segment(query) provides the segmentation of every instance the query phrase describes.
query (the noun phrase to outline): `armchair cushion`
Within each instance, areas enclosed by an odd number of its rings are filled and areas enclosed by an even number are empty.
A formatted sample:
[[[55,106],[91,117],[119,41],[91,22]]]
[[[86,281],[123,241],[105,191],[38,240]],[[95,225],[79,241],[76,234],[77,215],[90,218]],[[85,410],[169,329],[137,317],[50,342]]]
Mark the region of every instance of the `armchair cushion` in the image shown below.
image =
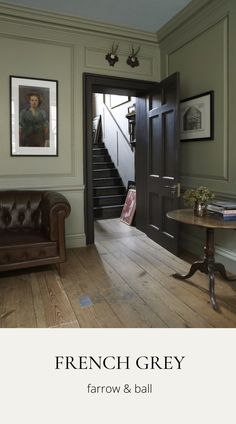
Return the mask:
[[[21,190],[5,190],[0,192],[0,271],[48,264],[52,263],[59,264],[66,260],[65,241],[65,219],[70,213],[70,206],[68,201],[62,194],[51,191]]]

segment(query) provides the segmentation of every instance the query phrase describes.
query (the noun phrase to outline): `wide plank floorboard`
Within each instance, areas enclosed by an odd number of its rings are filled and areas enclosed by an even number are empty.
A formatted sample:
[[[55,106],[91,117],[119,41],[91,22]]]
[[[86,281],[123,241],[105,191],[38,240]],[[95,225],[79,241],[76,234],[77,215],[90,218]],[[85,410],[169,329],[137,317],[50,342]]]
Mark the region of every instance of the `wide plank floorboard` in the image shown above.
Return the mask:
[[[219,312],[214,311],[209,303],[208,276],[199,272],[186,281],[177,280],[171,275],[175,272],[188,272],[190,265],[185,259],[176,257],[155,243],[135,228],[122,223],[117,219],[109,219],[95,222],[96,243],[91,246],[67,250],[68,259],[62,276],[58,275],[56,268],[49,267],[4,273],[0,276],[0,328],[167,328],[207,328],[236,327],[236,282],[227,282],[216,276],[216,295],[220,308]]]

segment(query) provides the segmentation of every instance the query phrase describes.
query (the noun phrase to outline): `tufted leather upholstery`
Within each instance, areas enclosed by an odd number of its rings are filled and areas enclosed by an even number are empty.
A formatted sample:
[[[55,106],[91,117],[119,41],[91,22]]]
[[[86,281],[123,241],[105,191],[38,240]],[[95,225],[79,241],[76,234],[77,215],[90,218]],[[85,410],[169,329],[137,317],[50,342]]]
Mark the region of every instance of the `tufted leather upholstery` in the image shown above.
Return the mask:
[[[66,198],[62,195],[56,192],[49,191],[23,190],[6,190],[0,192],[0,271],[42,265],[51,263],[60,264],[66,260],[65,245],[65,218],[70,214],[70,206]]]

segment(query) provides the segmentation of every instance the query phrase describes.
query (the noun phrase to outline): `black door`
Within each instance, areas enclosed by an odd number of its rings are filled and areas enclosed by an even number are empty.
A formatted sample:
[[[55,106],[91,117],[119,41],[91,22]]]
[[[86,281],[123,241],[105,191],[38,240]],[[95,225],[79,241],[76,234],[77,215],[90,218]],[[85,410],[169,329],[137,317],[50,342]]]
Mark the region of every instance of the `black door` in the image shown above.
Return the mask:
[[[152,91],[146,96],[141,97],[137,102],[137,132],[136,165],[137,203],[137,227],[146,233],[153,240],[173,253],[177,254],[178,250],[178,224],[166,218],[166,212],[178,208],[178,200],[180,194],[179,173],[179,74],[175,73],[161,82],[154,85]]]

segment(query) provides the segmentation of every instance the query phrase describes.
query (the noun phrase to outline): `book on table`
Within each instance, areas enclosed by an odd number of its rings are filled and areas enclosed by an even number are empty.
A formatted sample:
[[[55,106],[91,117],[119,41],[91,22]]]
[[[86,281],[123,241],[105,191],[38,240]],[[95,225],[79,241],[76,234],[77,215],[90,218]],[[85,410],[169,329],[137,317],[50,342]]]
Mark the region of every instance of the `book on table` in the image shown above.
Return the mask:
[[[224,215],[236,215],[236,209],[225,209],[221,207],[217,206],[215,206],[210,204],[207,206],[207,210],[209,211],[216,212],[220,213]]]
[[[236,204],[235,202],[227,201],[213,201],[207,206],[212,206],[221,208],[225,210],[236,210]]]
[[[209,212],[214,213],[217,218],[217,216],[222,218],[226,221],[232,220],[236,220],[236,203],[231,202],[227,201],[216,201],[209,204],[208,203],[207,209]]]
[[[208,211],[214,218],[218,218],[225,221],[232,221],[236,220],[236,213],[234,214],[225,214],[218,212],[208,210]]]

